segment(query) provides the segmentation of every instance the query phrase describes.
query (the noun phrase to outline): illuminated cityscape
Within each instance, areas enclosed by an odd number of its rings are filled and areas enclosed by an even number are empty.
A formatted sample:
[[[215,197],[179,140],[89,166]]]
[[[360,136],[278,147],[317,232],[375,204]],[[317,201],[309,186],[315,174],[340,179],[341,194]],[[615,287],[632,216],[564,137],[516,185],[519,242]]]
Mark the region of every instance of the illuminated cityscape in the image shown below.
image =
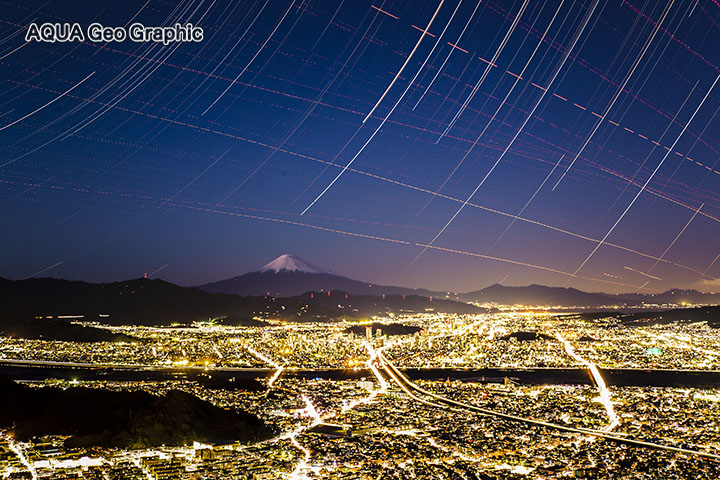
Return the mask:
[[[129,0],[114,3],[84,0],[0,0],[0,480],[301,480],[720,479],[720,0]]]
[[[187,478],[377,478],[471,478],[560,477],[570,474],[587,478],[618,478],[663,467],[679,478],[711,478],[720,472],[720,394],[718,332],[704,323],[626,327],[611,319],[565,322],[547,314],[505,313],[473,315],[420,314],[371,319],[377,323],[420,327],[415,334],[389,336],[371,326],[363,334],[347,333],[348,325],[320,323],[296,324],[273,323],[265,327],[224,327],[204,323],[188,327],[109,327],[139,339],[131,343],[97,343],[89,350],[86,344],[4,338],[0,347],[1,364],[50,369],[54,373],[28,383],[36,387],[85,387],[149,392],[158,395],[180,389],[224,408],[238,408],[258,415],[277,430],[275,436],[255,444],[203,444],[135,450],[63,447],[65,436],[52,436],[19,443],[7,435],[2,445],[5,476],[24,479],[30,471],[37,478]],[[679,386],[642,386],[644,369],[703,371],[716,375],[695,387],[682,378]],[[262,388],[212,388],[193,376],[245,377],[252,370]],[[581,370],[586,375],[569,384],[542,372],[554,369]],[[604,375],[611,383],[604,385],[602,374],[617,369],[642,374],[619,377]],[[516,332],[538,332],[538,339],[524,340],[507,335]],[[144,379],[148,369],[165,373],[164,378]],[[481,411],[457,408],[447,401],[469,405]]]

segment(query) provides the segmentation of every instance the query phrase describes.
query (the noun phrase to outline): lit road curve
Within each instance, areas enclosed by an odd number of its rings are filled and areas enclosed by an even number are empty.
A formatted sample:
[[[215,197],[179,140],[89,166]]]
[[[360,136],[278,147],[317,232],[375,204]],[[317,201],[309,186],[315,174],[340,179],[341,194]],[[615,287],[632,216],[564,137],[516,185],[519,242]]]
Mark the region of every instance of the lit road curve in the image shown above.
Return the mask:
[[[602,429],[604,431],[611,431],[620,423],[619,419],[614,410],[613,404],[611,400],[610,392],[596,365],[588,361],[577,354],[571,344],[561,336],[558,332],[555,337],[562,343],[567,354],[576,361],[587,367],[593,378],[600,394],[599,401],[604,407],[610,422],[607,426]]]

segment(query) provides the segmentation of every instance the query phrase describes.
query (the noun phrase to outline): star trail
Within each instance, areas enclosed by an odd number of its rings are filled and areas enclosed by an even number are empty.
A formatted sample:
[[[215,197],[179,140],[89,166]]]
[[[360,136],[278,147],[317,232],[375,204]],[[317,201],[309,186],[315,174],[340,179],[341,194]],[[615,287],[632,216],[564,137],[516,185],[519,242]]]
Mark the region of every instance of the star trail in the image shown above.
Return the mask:
[[[611,292],[657,292],[676,287],[712,291],[720,285],[720,142],[720,6],[716,1],[436,0],[265,0],[232,2],[221,0],[146,0],[111,3],[30,0],[22,3],[0,1],[0,186],[0,276],[15,279],[41,275],[101,282],[140,277],[146,272],[183,285],[195,285],[253,270],[282,253],[292,252],[349,277],[380,283],[465,292],[502,281],[506,285],[541,284]],[[31,24],[78,24],[85,33],[93,23],[126,31],[145,25],[142,39],[97,37],[52,42],[26,36]]]

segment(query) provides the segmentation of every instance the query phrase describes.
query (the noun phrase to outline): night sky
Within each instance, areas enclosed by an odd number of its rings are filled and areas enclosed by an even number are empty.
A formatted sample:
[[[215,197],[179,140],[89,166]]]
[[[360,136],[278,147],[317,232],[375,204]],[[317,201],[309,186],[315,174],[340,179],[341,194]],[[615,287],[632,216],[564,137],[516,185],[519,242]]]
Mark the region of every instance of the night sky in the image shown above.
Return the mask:
[[[266,0],[233,2],[218,0],[91,2],[51,1],[0,1],[0,276],[14,279],[49,276],[90,281],[112,281],[149,275],[184,285],[195,285],[253,271],[285,252],[346,276],[379,283],[468,292],[500,281],[505,285],[545,284],[611,292],[654,292],[676,287],[713,291],[720,281],[720,149],[720,84],[720,4],[715,0],[684,1],[464,0]],[[107,26],[194,24],[204,29],[201,43],[69,42],[24,42],[31,22],[100,23]]]

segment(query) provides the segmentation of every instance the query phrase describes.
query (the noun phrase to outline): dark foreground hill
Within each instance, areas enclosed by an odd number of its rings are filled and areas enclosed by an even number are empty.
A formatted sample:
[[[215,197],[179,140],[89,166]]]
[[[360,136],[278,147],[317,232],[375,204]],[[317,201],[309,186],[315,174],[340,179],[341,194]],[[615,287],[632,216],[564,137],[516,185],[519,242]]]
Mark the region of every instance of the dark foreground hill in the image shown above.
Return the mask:
[[[465,303],[412,295],[395,295],[381,296],[348,294],[339,291],[307,293],[299,296],[280,298],[268,296],[245,297],[227,294],[212,294],[193,288],[183,287],[160,280],[138,279],[121,282],[97,284],[48,278],[14,281],[0,279],[0,319],[22,316],[35,321],[35,317],[82,316],[83,321],[97,321],[104,324],[119,325],[160,325],[185,324],[212,319],[228,325],[263,326],[254,317],[287,321],[333,321],[342,318],[364,318],[391,313],[435,311],[446,313],[480,313],[486,310]]]
[[[17,439],[24,440],[45,435],[70,435],[64,444],[70,448],[98,446],[130,449],[155,447],[161,445],[178,446],[191,444],[195,441],[211,443],[254,442],[270,438],[274,432],[259,418],[246,412],[225,410],[184,392],[174,390],[161,397],[144,392],[113,391],[79,387],[63,389],[53,387],[31,388],[0,377],[0,395],[3,400],[3,407],[0,411],[0,428],[10,428]]]

